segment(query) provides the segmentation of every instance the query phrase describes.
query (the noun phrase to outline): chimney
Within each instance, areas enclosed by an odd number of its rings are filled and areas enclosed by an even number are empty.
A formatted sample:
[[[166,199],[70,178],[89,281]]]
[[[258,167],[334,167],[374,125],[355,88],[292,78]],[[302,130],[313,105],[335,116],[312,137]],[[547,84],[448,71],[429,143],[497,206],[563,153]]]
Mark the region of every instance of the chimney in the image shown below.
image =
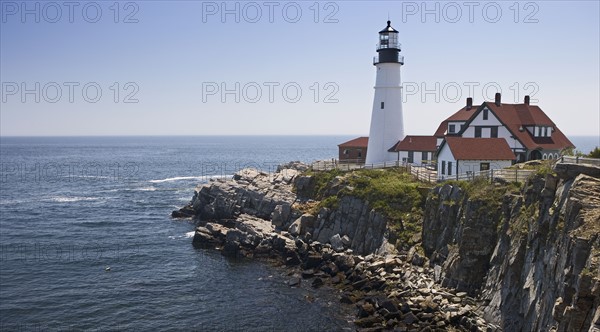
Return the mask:
[[[469,97],[467,98],[466,109],[469,110],[472,108],[473,103],[473,99],[472,97]]]
[[[529,105],[530,103],[530,96],[528,95],[527,94],[524,98],[524,104]]]
[[[495,105],[497,106],[501,106],[501,95],[500,93],[496,93],[495,96]]]

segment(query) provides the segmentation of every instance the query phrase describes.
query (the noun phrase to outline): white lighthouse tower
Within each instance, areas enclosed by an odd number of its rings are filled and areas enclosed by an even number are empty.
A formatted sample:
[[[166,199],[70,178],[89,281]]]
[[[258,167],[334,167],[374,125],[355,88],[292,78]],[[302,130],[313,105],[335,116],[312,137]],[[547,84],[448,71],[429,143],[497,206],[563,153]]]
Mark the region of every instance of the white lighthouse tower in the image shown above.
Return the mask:
[[[391,22],[387,20],[387,27],[379,32],[379,41],[376,48],[378,55],[374,57],[373,63],[377,68],[375,89],[370,128],[366,159],[366,164],[374,164],[397,160],[397,154],[387,151],[404,138],[402,103],[401,78],[400,69],[404,63],[403,58],[400,54],[401,46],[398,40],[398,31],[391,27]]]

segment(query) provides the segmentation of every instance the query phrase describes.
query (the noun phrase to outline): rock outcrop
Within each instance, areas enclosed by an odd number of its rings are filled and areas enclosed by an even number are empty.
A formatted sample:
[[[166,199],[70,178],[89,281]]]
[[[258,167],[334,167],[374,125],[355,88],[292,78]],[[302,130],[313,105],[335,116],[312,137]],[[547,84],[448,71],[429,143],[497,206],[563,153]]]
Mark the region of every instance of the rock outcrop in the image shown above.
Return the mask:
[[[467,193],[457,186],[448,184],[435,188],[427,200],[423,228],[423,247],[432,264],[439,268],[442,285],[464,291],[487,304],[479,309],[486,319],[508,331],[526,330],[531,331],[597,331],[600,327],[600,185],[599,167],[577,165],[557,164],[554,174],[539,175],[529,180],[521,192],[508,194],[495,202],[488,198]]]
[[[291,163],[279,166],[275,173],[269,174],[250,169],[245,169],[235,174],[231,180],[215,180],[197,187],[190,204],[172,213],[173,218],[192,217],[199,221],[237,220],[240,216],[245,215],[244,220],[250,216],[268,221],[279,231],[286,231],[296,236],[307,237],[322,243],[330,243],[333,238],[336,244],[338,250],[351,249],[356,253],[366,255],[372,253],[386,254],[394,250],[387,240],[387,219],[369,207],[368,202],[351,196],[342,196],[338,208],[321,208],[316,215],[306,214],[291,207],[296,203],[305,202],[311,198],[296,194],[313,185],[311,176],[302,176],[301,172],[307,169],[306,165],[299,163]],[[334,184],[329,195],[336,195]]]

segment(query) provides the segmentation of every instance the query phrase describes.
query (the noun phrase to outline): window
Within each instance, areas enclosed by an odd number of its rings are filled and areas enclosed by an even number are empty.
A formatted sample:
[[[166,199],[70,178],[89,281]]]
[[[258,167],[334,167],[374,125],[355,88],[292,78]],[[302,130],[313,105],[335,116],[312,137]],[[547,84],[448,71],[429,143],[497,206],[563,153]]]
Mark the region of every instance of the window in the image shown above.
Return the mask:
[[[446,161],[442,161],[441,172],[442,175],[445,175],[446,165]]]
[[[426,163],[428,160],[428,153],[426,152],[422,152],[421,161],[421,163]]]
[[[497,138],[498,136],[498,127],[492,127],[491,130],[491,137],[493,138]]]
[[[481,137],[482,133],[481,127],[475,127],[475,136],[476,138]]]
[[[343,152],[344,155],[348,155],[349,153],[348,149],[345,149]]]
[[[356,150],[358,151],[358,156],[359,158],[362,157],[362,150],[360,149]]]
[[[483,112],[483,120],[488,120],[488,109],[484,109]]]
[[[480,171],[486,171],[490,169],[490,163],[480,163]]]
[[[448,129],[448,133],[455,133],[455,126],[456,125],[452,124],[450,125],[449,125]]]
[[[412,151],[408,151],[408,163],[413,163],[414,161],[414,152]]]
[[[460,127],[461,132],[463,129],[464,131],[465,125],[465,124],[461,124]]]
[[[384,102],[381,102],[380,107],[382,109],[384,109]]]
[[[452,162],[448,162],[448,170],[447,174],[450,175],[452,175]]]
[[[547,127],[542,127],[542,132],[541,136],[544,137],[546,137],[547,129]]]

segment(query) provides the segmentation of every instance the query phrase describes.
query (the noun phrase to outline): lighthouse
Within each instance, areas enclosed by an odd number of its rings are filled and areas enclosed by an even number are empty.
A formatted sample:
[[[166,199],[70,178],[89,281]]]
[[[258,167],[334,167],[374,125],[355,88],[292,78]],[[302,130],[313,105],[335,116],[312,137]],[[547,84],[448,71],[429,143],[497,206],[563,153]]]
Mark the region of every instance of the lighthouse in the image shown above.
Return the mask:
[[[400,76],[401,67],[404,63],[403,58],[400,54],[401,46],[398,40],[398,31],[391,27],[391,22],[387,20],[387,26],[379,32],[379,41],[376,47],[378,55],[374,57],[373,63],[376,68],[376,79],[367,152],[365,164],[375,164],[392,161],[396,161],[397,154],[387,151],[404,138],[402,104],[401,75]]]

